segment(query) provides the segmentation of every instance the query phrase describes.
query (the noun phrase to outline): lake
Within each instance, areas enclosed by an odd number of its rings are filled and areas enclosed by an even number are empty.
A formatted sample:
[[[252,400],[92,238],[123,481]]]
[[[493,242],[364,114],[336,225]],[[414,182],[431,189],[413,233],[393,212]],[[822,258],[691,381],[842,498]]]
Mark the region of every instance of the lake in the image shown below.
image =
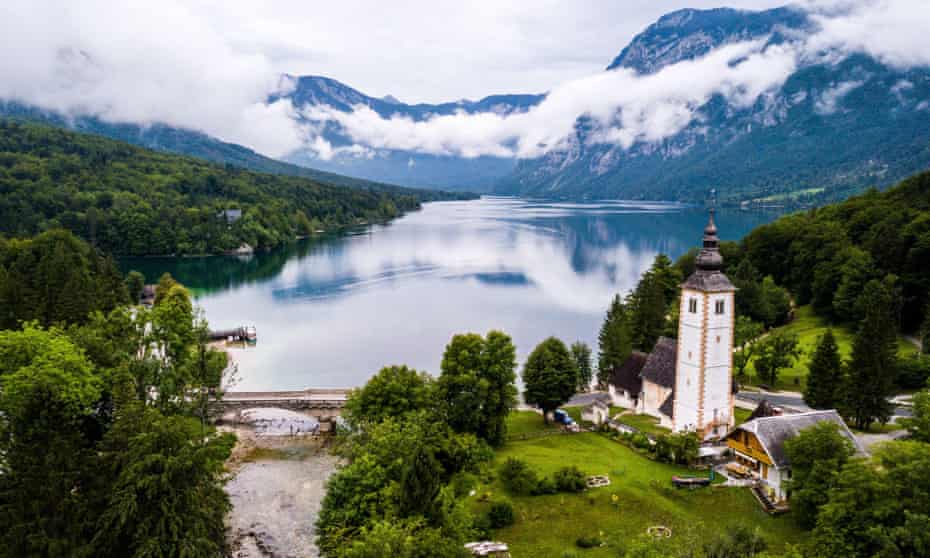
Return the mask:
[[[705,210],[668,203],[641,202],[563,203],[489,197],[473,201],[432,203],[389,224],[375,226],[341,236],[306,240],[282,249],[249,257],[123,259],[120,267],[142,271],[150,283],[167,270],[194,292],[212,327],[219,329],[255,324],[259,342],[253,347],[230,350],[239,370],[235,390],[288,390],[315,387],[348,387],[361,385],[384,365],[403,364],[438,374],[443,349],[454,333],[500,329],[513,336],[521,361],[544,338],[554,335],[569,343],[581,339],[596,349],[597,332],[613,294],[628,292],[659,252],[676,258],[700,243],[707,217]],[[774,213],[718,211],[717,224],[722,240],[738,240],[757,225],[773,220]]]

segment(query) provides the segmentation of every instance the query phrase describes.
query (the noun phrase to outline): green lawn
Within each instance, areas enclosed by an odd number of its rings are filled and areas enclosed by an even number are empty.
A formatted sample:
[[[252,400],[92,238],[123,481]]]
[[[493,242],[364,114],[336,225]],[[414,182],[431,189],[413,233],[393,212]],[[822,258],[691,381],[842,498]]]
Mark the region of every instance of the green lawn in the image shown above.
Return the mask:
[[[634,415],[628,414],[619,418],[618,421],[633,427],[645,433],[655,435],[666,434],[670,433],[670,430],[659,425],[659,419],[645,414],[638,414]]]
[[[508,438],[535,434],[547,431],[558,431],[558,426],[551,422],[547,426],[544,422],[541,414],[531,411],[512,411],[508,417],[507,422],[507,434]]]
[[[752,413],[752,411],[736,407],[734,408],[735,422],[734,426],[738,426],[747,420]]]
[[[802,353],[792,367],[781,370],[775,388],[793,391],[801,391],[806,384],[807,367],[815,349],[819,337],[831,326],[827,320],[814,314],[810,306],[806,305],[796,309],[796,317],[791,323],[778,329],[782,331],[798,334],[799,343]],[[841,355],[844,359],[849,357],[855,333],[851,328],[845,325],[833,325],[832,327]],[[902,337],[899,341],[898,356],[907,356],[913,354],[917,349]],[[751,362],[746,369],[747,375],[744,383],[757,385],[762,383],[756,374]]]
[[[789,516],[771,517],[764,513],[746,488],[706,488],[694,490],[675,490],[669,480],[674,474],[703,474],[649,460],[630,449],[596,432],[542,437],[525,441],[509,442],[495,454],[495,471],[508,456],[526,460],[539,474],[551,474],[562,466],[575,465],[588,474],[608,474],[613,482],[610,486],[575,494],[517,497],[508,496],[498,483],[479,487],[478,494],[491,493],[490,501],[505,499],[513,502],[516,520],[515,525],[495,531],[492,538],[508,543],[514,558],[558,557],[566,550],[574,550],[579,556],[616,557],[624,542],[643,534],[649,526],[664,525],[672,529],[672,542],[686,543],[685,534],[690,534],[704,540],[731,525],[742,523],[760,528],[774,550],[780,550],[784,542],[797,542],[804,536]],[[599,536],[608,546],[587,550],[575,549],[575,540],[582,536]],[[489,505],[475,498],[471,499],[471,505],[480,511]],[[510,420],[520,422],[522,417]]]

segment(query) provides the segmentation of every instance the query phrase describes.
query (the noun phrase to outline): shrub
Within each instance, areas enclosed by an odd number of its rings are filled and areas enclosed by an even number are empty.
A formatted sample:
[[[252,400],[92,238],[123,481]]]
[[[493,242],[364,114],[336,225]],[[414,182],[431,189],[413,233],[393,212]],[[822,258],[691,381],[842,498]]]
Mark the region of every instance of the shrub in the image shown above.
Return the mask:
[[[596,536],[590,537],[580,537],[576,540],[575,544],[580,548],[591,548],[598,547],[602,544],[602,540]]]
[[[491,521],[487,514],[482,514],[474,517],[473,523],[474,535],[481,540],[486,540],[491,538],[491,534],[492,526]]]
[[[549,495],[558,493],[559,489],[555,481],[547,477],[540,479],[532,493],[534,495]]]
[[[512,506],[509,502],[501,501],[492,504],[487,514],[487,519],[490,525],[490,527],[496,529],[506,527],[514,523],[514,512]]]
[[[466,472],[458,473],[452,478],[451,485],[454,492],[455,496],[460,498],[469,494],[479,484],[476,475]]]
[[[555,484],[559,491],[564,492],[582,492],[586,487],[586,477],[583,472],[574,466],[560,468],[555,474],[554,477]]]
[[[536,474],[524,461],[511,457],[505,462],[500,471],[500,479],[505,488],[514,495],[528,495],[534,492],[537,488],[539,484],[538,478]]]
[[[637,433],[632,436],[632,443],[636,448],[645,450],[651,448],[650,442],[648,438],[645,434],[641,433]]]

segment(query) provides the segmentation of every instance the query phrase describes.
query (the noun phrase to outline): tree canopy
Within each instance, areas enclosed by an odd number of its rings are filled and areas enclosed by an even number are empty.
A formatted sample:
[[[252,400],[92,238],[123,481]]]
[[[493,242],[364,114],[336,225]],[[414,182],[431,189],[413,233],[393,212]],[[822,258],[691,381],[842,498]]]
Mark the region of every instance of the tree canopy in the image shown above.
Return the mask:
[[[553,411],[572,397],[575,393],[576,385],[576,376],[575,365],[569,352],[562,341],[554,337],[550,337],[543,341],[530,353],[524,366],[522,378],[525,386],[524,399],[527,404],[536,405],[542,409],[544,420],[548,421],[547,414]]]

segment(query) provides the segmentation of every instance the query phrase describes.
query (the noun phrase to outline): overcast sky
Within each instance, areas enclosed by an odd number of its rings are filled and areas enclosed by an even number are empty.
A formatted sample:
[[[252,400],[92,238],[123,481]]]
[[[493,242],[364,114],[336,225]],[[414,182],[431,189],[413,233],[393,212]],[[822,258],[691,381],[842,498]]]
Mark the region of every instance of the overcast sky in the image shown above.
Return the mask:
[[[504,119],[488,112],[471,118],[455,116],[417,124],[401,119],[382,119],[361,107],[353,113],[316,115],[337,121],[356,142],[353,152],[365,157],[369,148],[403,148],[432,153],[534,156],[542,149],[557,147],[580,114],[596,114],[607,126],[597,140],[627,145],[634,141],[660,139],[686,125],[709,95],[724,94],[732,103],[751,103],[752,97],[777,88],[803,58],[826,52],[862,51],[899,66],[930,65],[930,0],[799,0],[818,12],[822,30],[787,49],[747,43],[666,69],[661,75],[642,77],[626,71],[602,71],[635,34],[667,12],[684,7],[708,8],[721,5],[723,0],[455,0],[333,0],[325,2],[305,0],[0,0],[0,99],[14,99],[70,114],[94,114],[111,121],[144,123],[157,122],[197,129],[277,157],[320,140],[311,129],[295,121],[296,109],[288,100],[266,105],[268,95],[282,87],[281,73],[328,75],[373,96],[393,95],[406,102],[432,102],[482,97],[494,93],[552,92],[546,102],[527,114]],[[728,0],[725,5],[759,10],[783,4],[780,0]]]
[[[237,2],[218,0],[194,8],[214,15],[211,23],[239,49],[264,53],[279,71],[295,74],[318,74],[333,77],[373,96],[393,95],[406,102],[435,102],[469,98],[476,99],[496,92],[545,92],[557,84],[603,70],[631,38],[662,15],[677,9],[729,6],[754,10],[786,4],[785,0],[525,0],[464,1],[408,0],[377,1],[343,0],[328,2],[311,1]]]

